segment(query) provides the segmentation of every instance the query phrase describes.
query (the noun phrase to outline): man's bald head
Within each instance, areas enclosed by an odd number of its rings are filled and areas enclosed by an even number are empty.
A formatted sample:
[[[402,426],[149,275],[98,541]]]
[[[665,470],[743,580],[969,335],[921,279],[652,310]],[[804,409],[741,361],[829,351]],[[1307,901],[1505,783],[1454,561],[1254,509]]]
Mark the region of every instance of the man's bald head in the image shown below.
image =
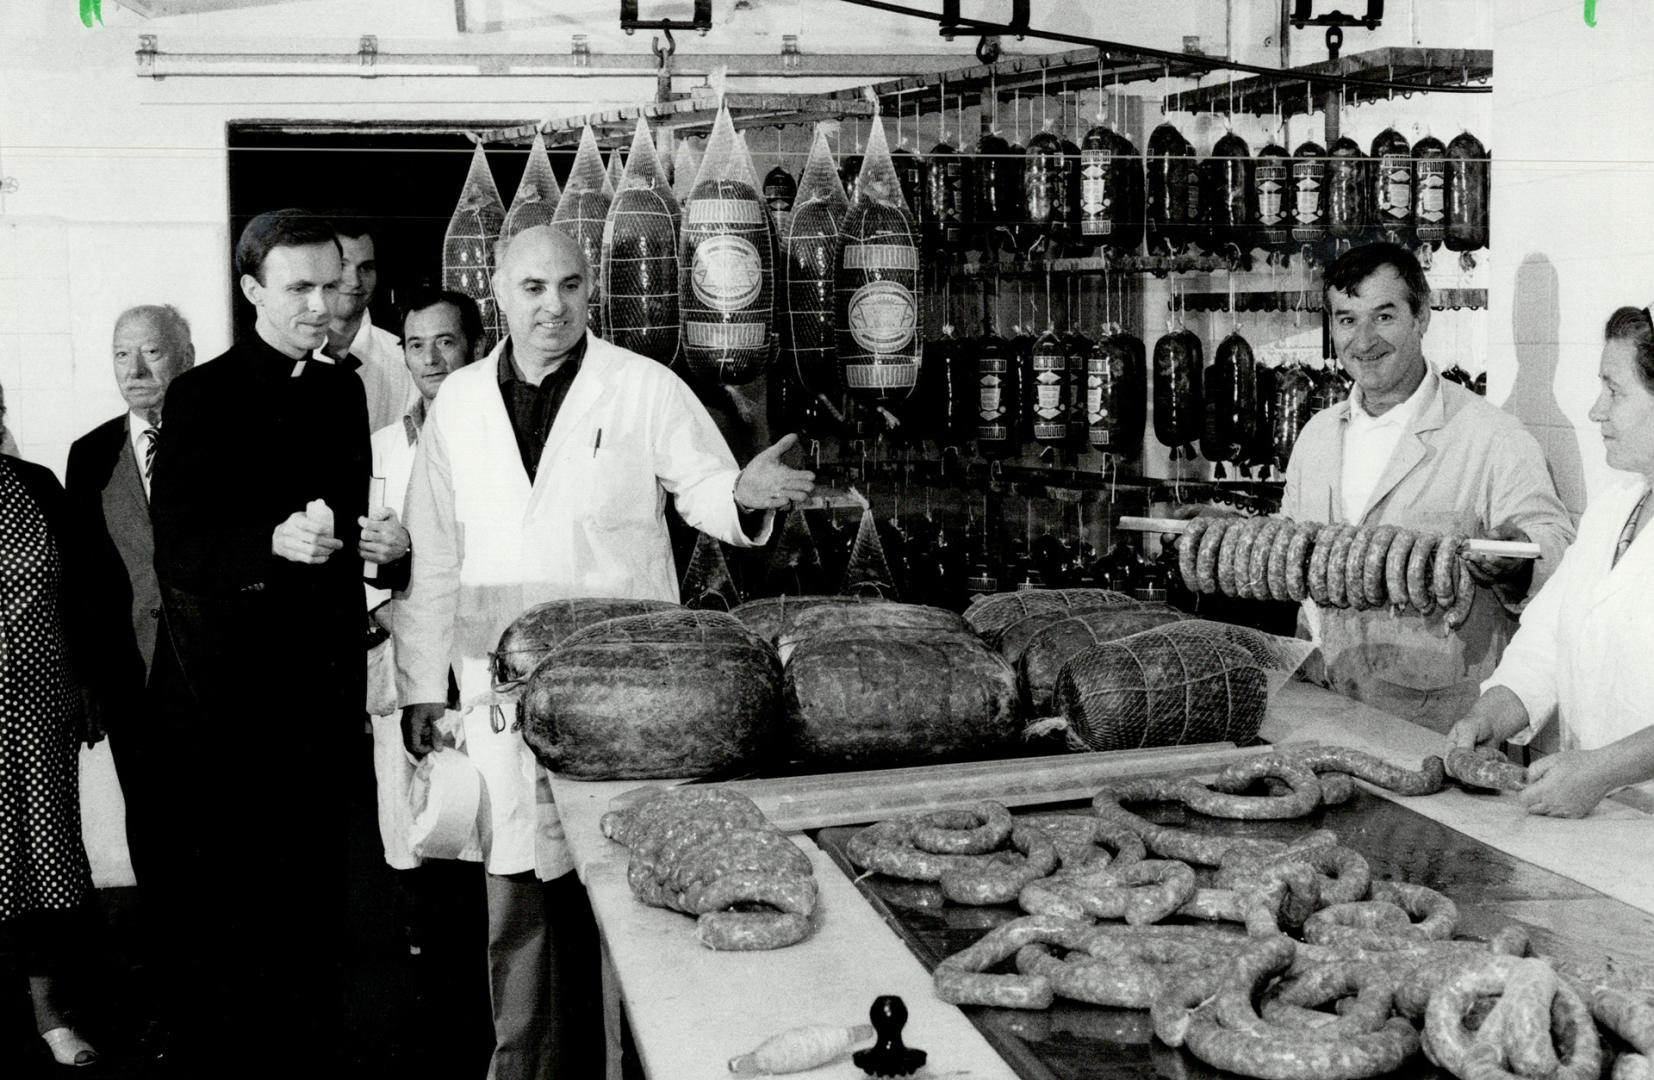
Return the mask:
[[[579,244],[560,228],[544,225],[528,228],[502,241],[498,250],[493,287],[501,311],[505,314],[514,352],[524,364],[526,375],[530,366],[543,372],[560,360],[582,339],[586,329],[587,305],[593,286],[591,269]]]

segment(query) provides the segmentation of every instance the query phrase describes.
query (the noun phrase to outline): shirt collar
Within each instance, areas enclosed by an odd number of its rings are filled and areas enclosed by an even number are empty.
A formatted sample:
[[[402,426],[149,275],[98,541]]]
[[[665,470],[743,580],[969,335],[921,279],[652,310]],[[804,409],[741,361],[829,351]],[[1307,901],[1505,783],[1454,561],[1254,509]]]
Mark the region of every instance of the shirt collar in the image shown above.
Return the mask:
[[[346,352],[353,354],[365,363],[369,357],[373,328],[370,313],[365,309],[358,330]]]
[[[1359,384],[1352,385],[1349,401],[1349,418],[1351,423],[1362,427],[1373,428],[1390,426],[1406,428],[1419,413],[1426,401],[1434,395],[1439,378],[1427,363],[1424,376],[1409,398],[1380,416],[1373,416],[1366,411],[1364,404],[1364,394]]]
[[[500,351],[498,369],[498,382],[503,387],[508,388],[514,385],[531,386],[519,373],[514,357],[513,343],[507,337]],[[577,374],[587,350],[589,334],[583,334],[581,338],[569,352],[563,364],[545,377],[549,379],[560,376],[570,378]]]
[[[144,430],[151,427],[160,429],[161,423],[157,422],[152,424],[147,417],[130,410],[128,416],[129,438],[135,445],[141,440]]]

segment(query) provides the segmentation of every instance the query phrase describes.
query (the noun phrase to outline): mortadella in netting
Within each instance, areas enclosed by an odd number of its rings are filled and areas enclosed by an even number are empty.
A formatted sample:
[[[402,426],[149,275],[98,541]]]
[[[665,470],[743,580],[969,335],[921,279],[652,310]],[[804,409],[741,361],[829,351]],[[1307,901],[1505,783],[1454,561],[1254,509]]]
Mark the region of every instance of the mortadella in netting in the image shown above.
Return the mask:
[[[774,353],[773,311],[774,297],[770,223],[745,146],[736,133],[726,107],[718,114],[692,193],[683,208],[683,225],[679,248],[679,275],[683,354],[690,372],[711,382],[744,384],[764,373]]]
[[[1256,737],[1270,698],[1316,647],[1309,641],[1266,634],[1249,628],[1198,620],[1173,623],[1086,648],[1069,659],[1058,674],[1053,703],[1057,716],[1036,721],[1024,730],[1027,737],[1061,730],[1070,750],[1101,751],[1222,741],[1243,745]]]
[[[882,121],[876,120],[870,127],[855,197],[843,223],[836,282],[837,351],[844,382],[850,393],[874,406],[906,400],[917,382],[921,350],[918,320],[920,297],[919,264],[916,221],[907,206],[890,155]]]
[[[612,202],[603,233],[601,290],[608,341],[669,365],[676,359],[679,337],[679,320],[676,201],[662,175],[647,124],[639,117],[625,171]]]
[[[617,192],[624,175],[627,162],[626,157],[618,147],[610,153],[607,160],[606,171],[606,176],[611,192]]]
[[[810,595],[825,591],[826,585],[820,553],[805,518],[805,511],[796,508],[785,512],[785,522],[778,532],[778,538],[766,562],[765,581],[766,591],[773,595]]]
[[[601,264],[603,231],[614,192],[605,171],[594,133],[588,124],[583,131],[573,166],[553,218],[554,224],[575,240],[586,257],[592,276],[592,285],[588,302],[588,329],[599,337],[606,337],[607,331],[602,321]]]
[[[849,203],[836,168],[823,125],[818,124],[792,209],[791,227],[785,247],[786,318],[788,322],[787,348],[799,382],[810,394],[837,394],[842,388],[836,353],[836,282],[839,237]]]
[[[561,187],[556,178],[546,149],[543,134],[536,133],[525,168],[500,232],[501,239],[507,239],[526,229],[552,223],[561,195]]]
[[[898,587],[878,532],[876,516],[869,505],[863,511],[855,539],[852,545],[840,592],[849,595],[876,595],[889,600],[900,600]]]
[[[491,286],[493,268],[493,250],[505,217],[505,209],[488,164],[481,142],[475,147],[464,186],[444,237],[442,264],[442,287],[467,295],[476,301],[481,312],[485,350],[491,350],[499,339],[496,307]]]
[[[701,153],[692,144],[689,139],[685,138],[679,141],[673,159],[672,179],[673,191],[680,207],[686,202],[693,190],[701,162]]]

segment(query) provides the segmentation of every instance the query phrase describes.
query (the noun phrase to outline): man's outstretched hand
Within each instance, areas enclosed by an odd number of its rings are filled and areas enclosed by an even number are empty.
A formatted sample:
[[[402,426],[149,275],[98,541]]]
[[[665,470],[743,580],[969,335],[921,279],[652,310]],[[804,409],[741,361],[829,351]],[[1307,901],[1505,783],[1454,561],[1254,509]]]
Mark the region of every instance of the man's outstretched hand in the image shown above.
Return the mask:
[[[797,434],[787,434],[771,446],[755,456],[741,472],[734,486],[734,498],[740,508],[757,511],[780,509],[808,498],[814,490],[814,472],[791,468],[780,459],[798,444]]]

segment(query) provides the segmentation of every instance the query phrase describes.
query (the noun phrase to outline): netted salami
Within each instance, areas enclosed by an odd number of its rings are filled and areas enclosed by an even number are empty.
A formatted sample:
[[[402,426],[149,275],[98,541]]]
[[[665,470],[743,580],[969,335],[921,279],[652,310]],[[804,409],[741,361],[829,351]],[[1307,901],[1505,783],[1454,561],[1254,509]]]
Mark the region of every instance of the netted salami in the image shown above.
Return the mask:
[[[601,290],[608,341],[669,365],[676,359],[679,335],[677,238],[673,197],[660,171],[653,144],[645,121],[640,116],[626,169],[604,227],[601,261]]]
[[[1411,148],[1406,138],[1393,128],[1387,128],[1376,137],[1371,146],[1374,187],[1372,198],[1377,227],[1382,240],[1409,246],[1412,241],[1414,182]]]
[[[485,349],[492,349],[502,333],[492,289],[494,246],[505,218],[505,209],[480,142],[474,150],[462,191],[444,237],[442,264],[442,287],[460,292],[476,301],[482,316]]]
[[[1154,429],[1157,440],[1171,448],[1172,461],[1195,457],[1193,444],[1201,437],[1204,416],[1203,401],[1203,345],[1198,337],[1186,329],[1180,329],[1162,336],[1155,344],[1153,362],[1153,409]]]
[[[778,654],[785,663],[800,644],[818,635],[849,629],[892,629],[922,631],[929,630],[944,634],[970,633],[970,626],[956,613],[939,607],[871,600],[857,604],[818,604],[795,612],[775,639]]]
[[[1284,147],[1271,142],[1260,150],[1253,169],[1253,199],[1257,216],[1256,246],[1272,253],[1288,251],[1291,243],[1290,224],[1291,194],[1289,155]]]
[[[1312,141],[1306,141],[1295,150],[1290,168],[1292,208],[1291,213],[1291,240],[1296,245],[1317,245],[1326,238],[1326,169],[1325,148]]]
[[[1229,625],[1193,620],[1164,625],[1086,649],[1070,657],[1057,676],[1052,703],[1058,718],[1033,724],[1030,731],[1064,730],[1069,747],[1078,750],[1110,750],[1219,741],[1243,744],[1255,737],[1264,716],[1270,690],[1300,665],[1314,645]]]
[[[944,139],[929,151],[930,166],[927,177],[925,203],[928,211],[924,216],[927,237],[932,244],[950,251],[959,251],[965,247],[974,214],[972,204],[974,185],[971,160],[957,151],[955,147]]]
[[[788,331],[785,344],[800,384],[810,393],[835,393],[843,389],[835,351],[835,290],[840,229],[849,204],[837,174],[824,131],[818,126],[793,208],[791,226],[786,242],[785,275]]]
[[[838,251],[835,306],[837,351],[844,384],[852,395],[871,404],[905,400],[916,385],[921,354],[918,327],[920,289],[917,229],[907,208],[890,157],[881,122],[871,125],[857,193],[845,218]]]
[[[1109,606],[1129,606],[1137,603],[1128,595],[1110,590],[1081,588],[1077,589],[1027,589],[984,596],[971,603],[964,613],[965,621],[990,644],[997,646],[1003,633],[1020,620],[1036,613],[1053,612],[1069,612]]]
[[[1002,636],[1000,650],[1017,667],[1020,692],[1028,715],[1039,716],[1048,712],[1059,674],[1069,659],[1090,647],[1188,618],[1182,613],[1162,605],[1132,604],[1076,611],[1064,614],[1050,613],[1030,617],[1012,627]],[[1023,628],[1023,624],[1033,624],[1019,653],[1013,660],[1007,647]]]
[[[1254,167],[1246,141],[1230,131],[1217,141],[1210,155],[1201,163],[1204,205],[1207,224],[1215,247],[1233,245],[1240,254],[1249,251],[1253,244],[1253,234],[1256,215]]]
[[[571,634],[587,626],[610,619],[665,610],[677,610],[680,606],[668,601],[615,598],[574,598],[543,603],[530,608],[517,617],[504,632],[491,659],[495,681],[501,684],[514,684],[526,678],[553,648]]]
[[[1080,235],[1089,241],[1104,244],[1118,251],[1133,252],[1142,243],[1144,223],[1142,164],[1136,147],[1131,141],[1102,123],[1088,130],[1080,146],[1080,178],[1081,190],[1079,224]]]
[[[852,628],[811,637],[797,645],[786,666],[783,694],[785,722],[793,751],[806,760],[844,764],[920,762],[964,755],[996,756],[1017,731],[1015,675],[1005,661],[970,634],[920,630]]]
[[[1447,146],[1434,136],[1427,135],[1416,143],[1412,150],[1414,170],[1414,233],[1420,244],[1439,249],[1446,237],[1448,202],[1448,173]]]
[[[583,131],[575,161],[552,222],[575,240],[584,254],[593,276],[593,285],[588,303],[588,328],[600,337],[608,333],[603,320],[602,271],[602,251],[604,230],[614,193],[603,164],[593,131],[589,125]]]
[[[1146,192],[1145,209],[1147,236],[1151,253],[1179,252],[1196,240],[1202,213],[1202,192],[1198,161],[1192,144],[1171,124],[1163,123],[1151,132],[1146,155]]]
[[[738,619],[760,636],[773,645],[786,633],[790,631],[796,619],[805,612],[817,607],[834,607],[857,606],[882,602],[873,598],[837,595],[785,595],[749,601],[731,610],[730,614]]]
[[[1446,245],[1451,251],[1468,252],[1487,246],[1489,229],[1490,155],[1478,138],[1468,132],[1462,132],[1449,143],[1446,149],[1447,170]]]
[[[612,620],[571,636],[551,651],[530,677],[519,708],[524,740],[543,766],[576,779],[626,779],[699,775],[756,761],[769,741],[777,713],[781,675],[779,659],[763,641],[726,613],[677,611]]]
[[[561,195],[561,187],[554,174],[542,134],[535,133],[528,160],[499,234],[506,240],[525,229],[552,223]]]
[[[773,353],[773,273],[770,224],[745,147],[736,134],[726,108],[720,111],[692,192],[686,203],[679,252],[681,335],[684,356],[691,373],[714,382],[736,384],[748,382],[764,372]]]

